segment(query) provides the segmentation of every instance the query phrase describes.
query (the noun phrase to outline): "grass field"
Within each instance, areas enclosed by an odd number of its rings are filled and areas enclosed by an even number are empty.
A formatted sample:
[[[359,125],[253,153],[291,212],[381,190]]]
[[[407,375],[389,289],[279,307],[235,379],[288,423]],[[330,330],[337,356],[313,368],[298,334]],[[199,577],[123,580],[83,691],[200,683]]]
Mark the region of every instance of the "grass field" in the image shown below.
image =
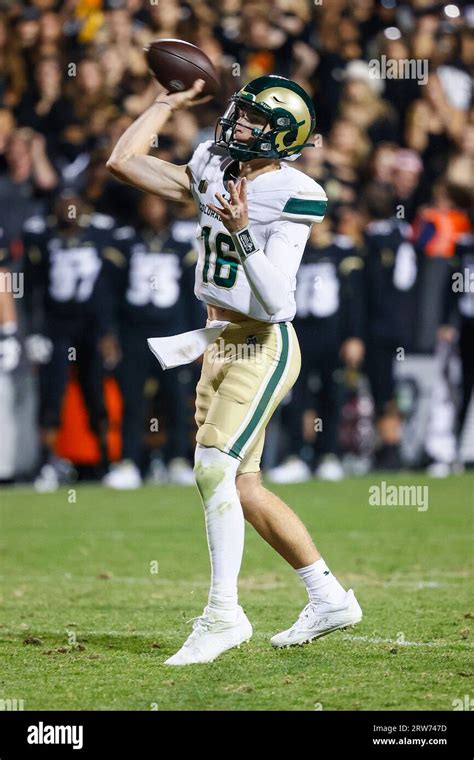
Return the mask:
[[[472,553],[473,474],[437,482],[414,474],[375,476],[333,484],[312,483],[275,489],[304,519],[329,565],[345,585],[354,587],[366,617],[357,628],[332,634],[308,646],[274,651],[268,643],[271,635],[292,623],[306,602],[304,589],[293,572],[247,525],[245,557],[241,577],[241,601],[255,628],[252,642],[210,664],[178,669],[161,665],[181,644],[191,628],[187,621],[201,612],[207,598],[208,560],[201,508],[194,489],[145,487],[134,493],[117,493],[90,486],[77,487],[76,499],[64,489],[52,495],[38,495],[24,488],[0,490],[0,638],[1,650],[0,699],[23,699],[25,709],[230,710],[453,709],[453,700],[473,697],[473,648],[468,634],[473,617],[469,572]],[[367,489],[382,480],[395,485],[413,484],[429,486],[429,509],[423,512],[412,506],[370,506]]]

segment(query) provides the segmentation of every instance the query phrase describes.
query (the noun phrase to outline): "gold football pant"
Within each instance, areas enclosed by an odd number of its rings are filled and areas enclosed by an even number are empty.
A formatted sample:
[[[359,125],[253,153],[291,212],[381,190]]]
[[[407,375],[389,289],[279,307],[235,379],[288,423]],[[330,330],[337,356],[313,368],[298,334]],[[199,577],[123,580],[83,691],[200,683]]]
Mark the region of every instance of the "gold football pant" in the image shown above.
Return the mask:
[[[300,372],[301,356],[296,334],[291,322],[267,323],[252,319],[237,323],[230,323],[217,341],[209,346],[204,355],[201,376],[197,386],[196,406],[197,442],[206,447],[214,447],[241,461],[237,473],[259,472],[265,436],[265,428],[278,405],[294,384]]]

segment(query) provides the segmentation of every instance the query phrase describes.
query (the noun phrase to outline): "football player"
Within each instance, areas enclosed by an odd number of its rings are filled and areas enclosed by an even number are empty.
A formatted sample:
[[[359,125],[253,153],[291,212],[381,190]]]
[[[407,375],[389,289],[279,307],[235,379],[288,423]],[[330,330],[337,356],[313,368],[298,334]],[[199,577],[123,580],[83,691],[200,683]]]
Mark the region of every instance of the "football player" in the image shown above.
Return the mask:
[[[107,216],[85,214],[82,202],[74,191],[65,189],[56,199],[53,218],[33,217],[25,224],[24,242],[25,256],[25,306],[28,333],[25,343],[27,354],[32,361],[40,365],[40,408],[39,413],[41,448],[40,470],[34,486],[40,491],[55,490],[61,482],[68,482],[74,473],[69,463],[55,456],[54,450],[60,422],[60,414],[69,374],[69,368],[77,362],[78,376],[84,395],[92,429],[98,438],[103,468],[107,468],[107,431],[108,423],[103,394],[103,375],[102,360],[98,350],[98,339],[101,332],[102,311],[96,297],[96,285],[102,265],[102,250],[108,242],[113,220]]]
[[[179,330],[189,330],[202,322],[203,316],[192,308],[197,303],[193,296],[193,272],[196,254],[187,244],[178,242],[169,231],[166,202],[156,196],[144,195],[139,203],[138,228],[120,227],[112,235],[112,244],[104,250],[104,266],[101,291],[101,299],[109,322],[107,333],[101,340],[102,347],[106,341],[116,341],[122,360],[116,370],[124,402],[122,429],[122,460],[114,465],[104,479],[105,485],[118,489],[134,489],[141,484],[140,467],[144,434],[145,408],[144,385],[149,376],[158,376],[159,366],[148,348],[146,336],[168,336]],[[175,372],[159,374],[159,406],[165,409],[167,422],[166,471],[164,478],[177,485],[194,485],[193,473],[187,458],[189,433],[187,400],[190,396],[189,372],[186,368]]]
[[[195,295],[207,304],[209,321],[227,321],[218,352],[212,344],[205,353],[196,398],[197,441],[194,472],[204,509],[212,572],[208,603],[183,647],[165,663],[178,666],[211,661],[223,652],[250,639],[253,629],[238,601],[237,587],[244,546],[244,517],[295,570],[307,588],[309,600],[294,625],[270,639],[275,648],[303,643],[360,621],[362,612],[352,590],[346,591],[323,561],[301,521],[286,504],[262,486],[259,470],[266,425],[283,397],[295,383],[300,370],[300,352],[292,322],[295,312],[296,275],[312,223],[322,221],[328,200],[321,186],[288,164],[309,142],[316,123],[313,104],[306,92],[291,80],[271,75],[254,79],[232,97],[224,114],[217,123],[215,138],[199,145],[187,166],[177,166],[148,155],[151,135],[160,132],[172,114],[201,100],[203,79],[182,93],[159,94],[153,104],[123,133],[108,162],[109,169],[119,178],[172,201],[186,201],[192,195],[196,204],[200,229],[199,254],[195,275]]]
[[[366,188],[363,200],[369,222],[365,230],[365,269],[368,317],[367,322],[367,372],[375,405],[376,423],[379,442],[375,455],[374,468],[396,470],[400,468],[401,417],[395,393],[395,363],[400,347],[405,351],[411,350],[413,338],[413,326],[416,322],[415,315],[419,265],[417,253],[411,241],[411,230],[409,225],[395,216],[395,200],[391,192],[375,183]]]

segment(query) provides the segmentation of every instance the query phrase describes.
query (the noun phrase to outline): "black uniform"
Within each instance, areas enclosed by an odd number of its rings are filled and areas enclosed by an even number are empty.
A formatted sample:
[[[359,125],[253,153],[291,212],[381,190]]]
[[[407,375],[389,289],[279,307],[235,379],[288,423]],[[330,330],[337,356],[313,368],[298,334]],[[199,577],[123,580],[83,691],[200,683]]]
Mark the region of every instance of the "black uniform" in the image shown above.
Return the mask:
[[[317,440],[320,453],[336,453],[338,421],[343,397],[343,379],[339,354],[342,342],[349,337],[364,338],[364,293],[363,258],[348,237],[334,234],[329,244],[318,248],[308,243],[297,277],[296,301],[297,309],[294,325],[301,346],[302,364],[300,376],[292,391],[291,401],[285,411],[286,425],[290,435],[290,453],[308,459],[303,448],[302,419],[305,410],[314,406],[312,399],[317,398],[316,408],[323,425]]]
[[[448,283],[445,314],[445,322],[451,324],[457,328],[459,333],[459,348],[462,370],[462,390],[457,419],[457,431],[458,437],[461,435],[474,387],[474,234],[470,233],[461,236],[456,246],[455,255],[452,261],[453,265],[453,271]]]
[[[110,247],[105,251],[104,288],[107,309],[108,331],[119,336],[123,357],[117,372],[124,402],[122,438],[123,442],[122,458],[140,464],[144,432],[146,405],[144,390],[146,380],[153,376],[159,380],[159,403],[158,416],[160,431],[162,417],[166,417],[167,444],[166,459],[188,456],[189,450],[188,402],[191,397],[192,370],[185,368],[163,371],[147,345],[147,338],[168,336],[203,326],[205,319],[204,311],[194,297],[194,271],[196,255],[187,244],[180,243],[167,231],[157,235],[148,230],[134,231],[130,226],[116,230]]]
[[[97,285],[102,266],[102,253],[109,240],[113,223],[110,218],[94,215],[83,219],[72,231],[66,231],[51,220],[35,217],[26,222],[24,236],[25,260],[25,304],[29,333],[47,336],[52,342],[52,353],[49,361],[40,369],[40,424],[47,429],[59,427],[61,408],[70,368],[75,366],[89,414],[91,427],[95,432],[103,431],[107,421],[103,391],[103,369],[97,346],[101,329],[102,311],[97,296]]]
[[[377,413],[383,414],[394,395],[394,362],[397,357],[397,350],[402,348],[405,352],[411,349],[415,324],[416,294],[418,271],[417,254],[409,239],[410,228],[407,224],[394,219],[370,222],[365,232],[366,258],[367,326],[367,369]]]

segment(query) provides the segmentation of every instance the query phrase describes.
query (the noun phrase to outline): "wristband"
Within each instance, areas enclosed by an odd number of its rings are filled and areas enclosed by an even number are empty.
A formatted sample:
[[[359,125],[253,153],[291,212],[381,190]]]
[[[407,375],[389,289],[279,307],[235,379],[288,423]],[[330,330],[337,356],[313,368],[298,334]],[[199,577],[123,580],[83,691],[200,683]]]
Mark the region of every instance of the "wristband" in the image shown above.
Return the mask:
[[[261,249],[256,241],[254,236],[249,227],[247,226],[242,229],[231,234],[231,236],[236,246],[237,251],[241,259],[244,260]]]

